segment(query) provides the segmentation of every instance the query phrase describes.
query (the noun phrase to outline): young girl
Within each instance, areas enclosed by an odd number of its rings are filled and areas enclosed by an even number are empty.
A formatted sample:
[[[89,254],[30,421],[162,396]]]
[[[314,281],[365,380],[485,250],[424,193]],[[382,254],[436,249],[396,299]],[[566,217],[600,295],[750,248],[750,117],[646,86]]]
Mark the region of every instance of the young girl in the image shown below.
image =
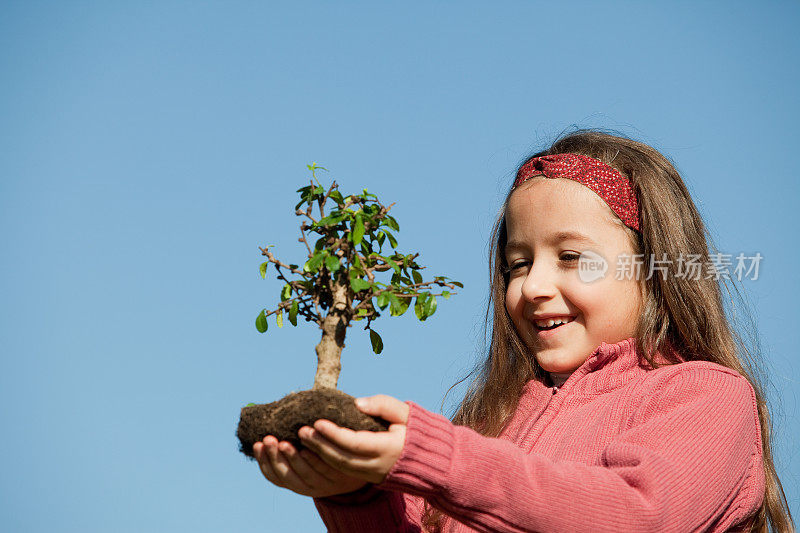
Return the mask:
[[[489,355],[452,421],[414,404],[382,395],[360,399],[360,410],[393,423],[387,433],[355,432],[322,419],[298,432],[307,449],[300,452],[270,435],[253,447],[264,476],[275,484],[312,497],[329,531],[732,531],[791,531],[794,525],[770,453],[770,420],[763,393],[748,364],[750,354],[726,318],[718,274],[691,271],[691,256],[705,265],[710,256],[705,227],[678,173],[664,156],[645,144],[595,131],[581,131],[565,136],[521,165],[493,233],[491,303],[492,337]]]

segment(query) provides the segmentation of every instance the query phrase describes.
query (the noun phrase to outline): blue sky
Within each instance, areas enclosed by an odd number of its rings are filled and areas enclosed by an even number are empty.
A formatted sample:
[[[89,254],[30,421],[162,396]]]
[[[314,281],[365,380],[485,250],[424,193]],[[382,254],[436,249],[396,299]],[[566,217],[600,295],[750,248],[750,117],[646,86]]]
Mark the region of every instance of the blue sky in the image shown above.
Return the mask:
[[[488,232],[518,162],[570,126],[612,128],[653,145],[675,161],[722,252],[764,255],[758,280],[742,281],[758,327],[773,388],[776,462],[795,516],[800,516],[800,481],[797,344],[797,169],[800,5],[792,2],[674,2],[662,4],[626,2],[360,3],[304,2],[302,7],[254,2],[15,2],[0,5],[0,243],[3,251],[0,317],[0,423],[5,430],[0,449],[0,529],[7,531],[324,531],[311,500],[271,486],[237,450],[235,431],[241,405],[266,402],[312,385],[319,332],[308,324],[259,334],[253,324],[258,310],[275,303],[281,284],[259,276],[260,246],[274,243],[277,256],[302,261],[293,206],[313,160],[326,167],[346,192],[366,187],[394,206],[401,248],[418,250],[429,273],[450,275],[466,285],[423,325],[409,315],[381,322],[385,351],[374,356],[365,333],[353,328],[347,339],[339,388],[357,396],[384,392],[438,412],[445,392],[480,356],[488,282]],[[444,401],[445,413],[454,405],[463,386]]]

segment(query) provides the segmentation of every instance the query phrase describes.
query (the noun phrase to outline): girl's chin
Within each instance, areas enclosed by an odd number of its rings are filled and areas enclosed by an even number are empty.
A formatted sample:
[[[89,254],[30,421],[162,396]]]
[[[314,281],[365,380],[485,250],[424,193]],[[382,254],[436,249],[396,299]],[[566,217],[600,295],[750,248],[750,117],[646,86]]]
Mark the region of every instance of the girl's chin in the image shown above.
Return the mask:
[[[581,366],[582,361],[574,361],[554,360],[547,358],[537,359],[537,362],[543,370],[549,373],[556,373],[558,374],[571,373]]]

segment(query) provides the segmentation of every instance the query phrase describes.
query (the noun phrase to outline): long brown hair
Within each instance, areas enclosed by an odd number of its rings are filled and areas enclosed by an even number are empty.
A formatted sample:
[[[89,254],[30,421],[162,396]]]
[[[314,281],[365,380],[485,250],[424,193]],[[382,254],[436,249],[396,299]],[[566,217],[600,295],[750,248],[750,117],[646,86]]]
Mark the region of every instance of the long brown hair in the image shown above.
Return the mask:
[[[771,446],[772,424],[763,387],[766,382],[763,372],[757,333],[734,279],[693,279],[654,275],[648,280],[641,280],[644,300],[643,311],[635,334],[637,351],[656,369],[655,355],[658,351],[672,363],[681,362],[674,354],[679,352],[682,359],[711,361],[737,371],[751,383],[755,392],[761,429],[766,484],[763,504],[748,524],[752,532],[793,531],[794,525],[785,495],[774,465]],[[698,254],[704,265],[717,251],[685,184],[671,162],[652,147],[619,135],[596,130],[578,130],[560,137],[550,147],[527,158],[560,153],[584,154],[611,165],[630,179],[639,203],[641,234],[627,228],[635,253],[657,258]],[[455,424],[467,426],[486,436],[497,437],[513,415],[525,383],[531,379],[544,379],[546,374],[528,354],[505,308],[506,283],[505,266],[506,223],[504,213],[511,192],[510,183],[506,202],[493,228],[490,253],[490,296],[484,326],[488,332],[490,317],[492,332],[486,358],[452,388],[474,375],[465,396],[452,418]],[[444,515],[426,502],[423,523],[430,532],[441,531]],[[726,313],[725,303],[733,306]]]

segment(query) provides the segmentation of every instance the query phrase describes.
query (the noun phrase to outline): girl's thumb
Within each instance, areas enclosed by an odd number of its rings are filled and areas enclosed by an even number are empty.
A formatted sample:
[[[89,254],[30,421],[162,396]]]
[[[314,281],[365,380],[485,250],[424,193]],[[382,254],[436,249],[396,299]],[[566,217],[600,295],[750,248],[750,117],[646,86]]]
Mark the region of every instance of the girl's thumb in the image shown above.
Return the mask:
[[[355,402],[358,408],[363,412],[370,414],[374,414],[374,409],[373,402],[371,402],[369,398],[363,397],[365,398],[356,398]]]
[[[408,408],[406,404],[390,396],[382,395],[358,398],[355,400],[358,408],[363,412],[370,415],[380,417],[391,423],[405,423],[407,419],[407,414]]]

